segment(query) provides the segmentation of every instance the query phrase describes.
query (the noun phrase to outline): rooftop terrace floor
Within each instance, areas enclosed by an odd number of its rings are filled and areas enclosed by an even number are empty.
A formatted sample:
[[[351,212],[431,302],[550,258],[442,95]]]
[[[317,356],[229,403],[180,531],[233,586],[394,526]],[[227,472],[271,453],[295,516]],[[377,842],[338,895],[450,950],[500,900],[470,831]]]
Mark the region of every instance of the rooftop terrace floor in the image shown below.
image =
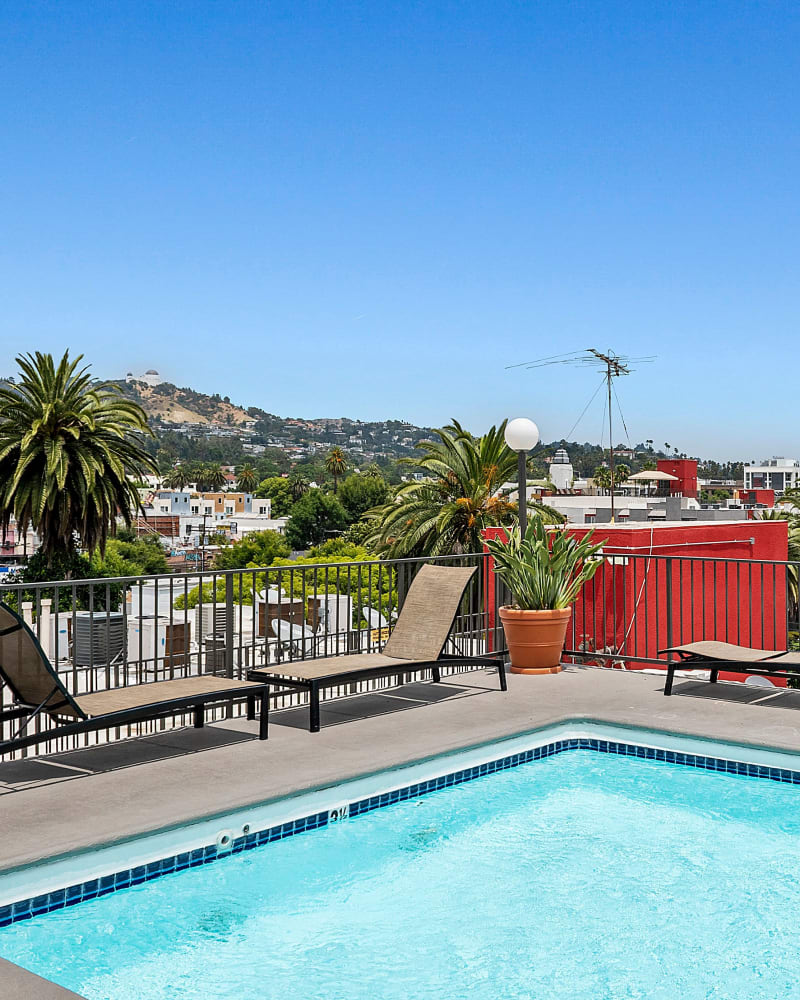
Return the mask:
[[[800,753],[800,691],[777,691],[678,678],[671,698],[663,697],[663,674],[569,666],[559,675],[533,677],[510,675],[508,693],[499,692],[495,673],[476,672],[452,676],[439,685],[422,683],[323,704],[321,733],[308,733],[306,708],[272,714],[269,741],[257,741],[255,723],[237,719],[211,725],[202,730],[184,729],[50,757],[0,763],[0,872],[238,809],[296,793],[576,719],[593,720],[729,742],[751,744]],[[0,996],[12,975],[0,960]]]

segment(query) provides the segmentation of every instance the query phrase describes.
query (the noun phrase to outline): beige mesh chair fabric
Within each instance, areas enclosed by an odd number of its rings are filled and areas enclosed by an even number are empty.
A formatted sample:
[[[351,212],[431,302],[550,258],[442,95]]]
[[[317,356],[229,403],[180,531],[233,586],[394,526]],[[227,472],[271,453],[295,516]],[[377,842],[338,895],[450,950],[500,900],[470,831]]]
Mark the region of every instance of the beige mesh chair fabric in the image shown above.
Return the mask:
[[[0,601],[0,671],[19,700],[28,705],[42,708],[52,715],[79,718],[94,717],[137,708],[155,707],[172,699],[220,695],[232,690],[246,692],[263,689],[263,684],[210,676],[190,677],[112,689],[73,697],[67,692],[29,628],[17,614]]]
[[[658,650],[660,653],[679,652],[698,656],[713,660],[740,662],[759,662],[771,659],[781,655],[782,651],[747,647],[714,640],[702,640]]]
[[[410,587],[396,624],[382,651],[385,656],[419,662],[428,662],[437,660],[443,651],[455,619],[466,588],[476,571],[476,567],[449,567],[432,564],[424,564],[417,573]]]
[[[57,714],[76,715],[74,702],[53,670],[34,636],[22,618],[4,604],[0,602],[0,671],[16,696],[21,702],[36,707],[41,706],[50,712],[57,710]]]

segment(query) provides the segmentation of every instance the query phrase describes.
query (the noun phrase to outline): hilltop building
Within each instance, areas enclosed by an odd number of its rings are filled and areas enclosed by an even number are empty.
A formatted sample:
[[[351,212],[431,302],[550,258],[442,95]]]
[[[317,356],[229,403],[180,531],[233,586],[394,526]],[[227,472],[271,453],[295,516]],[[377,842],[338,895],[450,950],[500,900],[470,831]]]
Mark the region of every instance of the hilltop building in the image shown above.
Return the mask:
[[[157,370],[153,369],[149,369],[143,375],[135,375],[131,372],[126,373],[125,381],[129,383],[135,381],[144,383],[152,387],[159,385],[167,381],[161,377]]]

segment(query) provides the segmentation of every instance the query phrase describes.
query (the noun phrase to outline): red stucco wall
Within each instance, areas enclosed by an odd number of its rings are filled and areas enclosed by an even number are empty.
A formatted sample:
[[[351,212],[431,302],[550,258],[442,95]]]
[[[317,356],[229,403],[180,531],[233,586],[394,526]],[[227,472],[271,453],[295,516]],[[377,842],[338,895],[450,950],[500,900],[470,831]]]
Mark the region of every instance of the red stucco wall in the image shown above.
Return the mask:
[[[745,522],[686,522],[678,524],[596,525],[593,538],[605,542],[606,563],[576,602],[566,648],[584,652],[586,662],[614,663],[613,658],[592,658],[592,651],[603,650],[652,661],[648,663],[625,663],[629,670],[659,664],[659,648],[701,639],[714,639],[770,649],[786,649],[787,641],[785,568],[779,563],[787,558],[787,524],[781,521]],[[576,535],[585,535],[592,528],[574,525],[568,529]],[[489,567],[486,594],[493,597],[492,571]],[[495,608],[489,607],[490,626],[494,624]],[[503,534],[491,528],[491,535]]]

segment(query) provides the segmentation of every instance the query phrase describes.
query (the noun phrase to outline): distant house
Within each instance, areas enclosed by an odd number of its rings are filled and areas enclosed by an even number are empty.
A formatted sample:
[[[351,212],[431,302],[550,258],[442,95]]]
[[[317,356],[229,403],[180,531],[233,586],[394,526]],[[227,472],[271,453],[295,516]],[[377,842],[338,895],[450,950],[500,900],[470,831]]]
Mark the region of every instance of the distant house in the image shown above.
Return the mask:
[[[165,382],[156,369],[150,369],[141,375],[135,375],[130,371],[126,375],[125,381],[129,383],[135,381],[144,383],[152,387],[159,385]]]

